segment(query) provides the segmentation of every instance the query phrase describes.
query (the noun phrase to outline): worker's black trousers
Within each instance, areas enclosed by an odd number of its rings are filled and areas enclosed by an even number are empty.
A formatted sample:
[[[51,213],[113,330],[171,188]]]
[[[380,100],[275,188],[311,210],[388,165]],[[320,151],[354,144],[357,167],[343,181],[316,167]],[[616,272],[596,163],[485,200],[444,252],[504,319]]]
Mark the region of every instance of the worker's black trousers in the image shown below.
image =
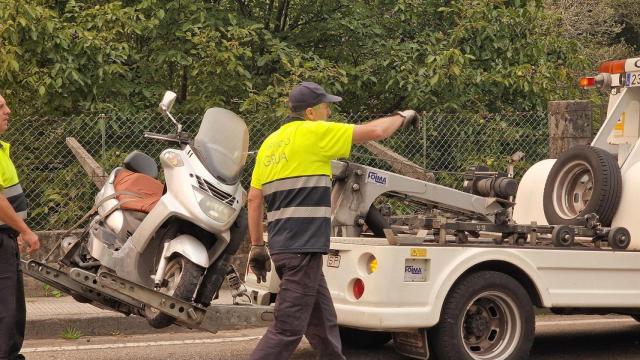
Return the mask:
[[[259,342],[250,359],[254,360],[289,359],[304,335],[321,359],[341,360],[346,358],[342,355],[340,338],[335,309],[322,271],[323,259],[321,253],[285,254],[274,254],[272,258],[277,273],[282,280],[280,290],[276,300],[275,309],[275,320]]]
[[[19,353],[21,349],[24,337],[26,315],[23,280],[23,276],[19,266],[19,253],[15,234],[4,231],[0,231],[0,360],[9,360],[24,359]]]

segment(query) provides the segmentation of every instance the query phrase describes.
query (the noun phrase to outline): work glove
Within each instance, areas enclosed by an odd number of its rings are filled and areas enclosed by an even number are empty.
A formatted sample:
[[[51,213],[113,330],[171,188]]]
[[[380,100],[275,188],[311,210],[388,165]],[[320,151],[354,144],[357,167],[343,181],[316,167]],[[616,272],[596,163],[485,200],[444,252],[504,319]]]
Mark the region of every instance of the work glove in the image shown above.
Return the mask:
[[[406,110],[402,111],[398,111],[393,114],[399,115],[403,117],[403,121],[401,127],[403,129],[411,127],[417,130],[420,126],[420,117],[416,111],[412,110]]]
[[[271,271],[271,260],[267,249],[265,245],[252,245],[249,255],[249,260],[248,260],[250,268],[257,278],[257,283],[266,282],[266,276],[267,272]]]

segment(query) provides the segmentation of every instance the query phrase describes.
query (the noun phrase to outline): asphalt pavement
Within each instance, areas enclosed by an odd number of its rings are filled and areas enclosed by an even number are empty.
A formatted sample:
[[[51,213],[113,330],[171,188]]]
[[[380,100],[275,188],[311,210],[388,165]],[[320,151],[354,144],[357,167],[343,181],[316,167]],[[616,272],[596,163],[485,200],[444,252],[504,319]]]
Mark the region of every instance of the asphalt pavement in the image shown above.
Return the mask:
[[[225,360],[247,359],[265,329],[264,328],[233,331],[226,331],[213,334],[200,332],[135,335],[101,336],[97,337],[83,336],[76,340],[52,339],[33,339],[25,341],[24,354],[28,360],[78,360],[82,359],[103,360],[121,359],[134,360],[156,360],[175,359],[194,360],[199,359]],[[630,360],[640,358],[640,324],[628,317],[620,316],[560,316],[546,315],[537,317],[536,336],[530,359],[535,360],[591,359],[595,360],[614,359]],[[348,359],[363,360],[392,360],[407,359],[395,353],[392,346],[389,344],[382,349],[370,350],[360,350],[344,349]],[[307,342],[303,340],[292,359],[314,359],[314,353]]]

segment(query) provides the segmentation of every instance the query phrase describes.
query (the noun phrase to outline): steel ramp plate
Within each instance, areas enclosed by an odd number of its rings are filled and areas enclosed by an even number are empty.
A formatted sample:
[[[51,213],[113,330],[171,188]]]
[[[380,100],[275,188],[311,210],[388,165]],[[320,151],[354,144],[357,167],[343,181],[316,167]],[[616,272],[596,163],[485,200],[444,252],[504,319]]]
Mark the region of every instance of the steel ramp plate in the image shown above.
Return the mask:
[[[71,275],[61,270],[35,260],[31,260],[27,261],[21,260],[20,265],[23,273],[64,292],[70,294],[76,294],[94,302],[104,305],[113,310],[128,315],[134,312],[134,308],[142,308],[142,304],[130,298],[108,290],[109,289],[101,289],[97,286],[91,283],[95,279],[95,275],[80,269],[72,269],[71,274],[75,272],[78,276],[82,275],[82,279],[88,278],[87,283],[80,282],[73,279]],[[124,309],[121,305],[120,304],[124,305]]]
[[[196,328],[211,332],[250,326],[255,327],[268,326],[273,320],[273,307],[248,305],[222,305],[214,304],[205,309],[201,307],[134,283],[107,272],[99,272],[98,277],[98,283],[106,287],[138,300],[154,308],[175,318],[178,324],[191,328]]]

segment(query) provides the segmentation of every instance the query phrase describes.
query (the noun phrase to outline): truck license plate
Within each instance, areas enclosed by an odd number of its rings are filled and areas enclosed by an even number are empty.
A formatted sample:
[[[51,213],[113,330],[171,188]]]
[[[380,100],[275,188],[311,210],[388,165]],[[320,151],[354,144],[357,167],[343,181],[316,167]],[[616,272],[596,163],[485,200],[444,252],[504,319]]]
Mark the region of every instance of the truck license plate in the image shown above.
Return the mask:
[[[327,265],[328,267],[339,268],[340,266],[340,255],[333,255],[329,254],[328,257]]]
[[[626,87],[633,87],[640,86],[640,72],[630,72],[626,73]]]

